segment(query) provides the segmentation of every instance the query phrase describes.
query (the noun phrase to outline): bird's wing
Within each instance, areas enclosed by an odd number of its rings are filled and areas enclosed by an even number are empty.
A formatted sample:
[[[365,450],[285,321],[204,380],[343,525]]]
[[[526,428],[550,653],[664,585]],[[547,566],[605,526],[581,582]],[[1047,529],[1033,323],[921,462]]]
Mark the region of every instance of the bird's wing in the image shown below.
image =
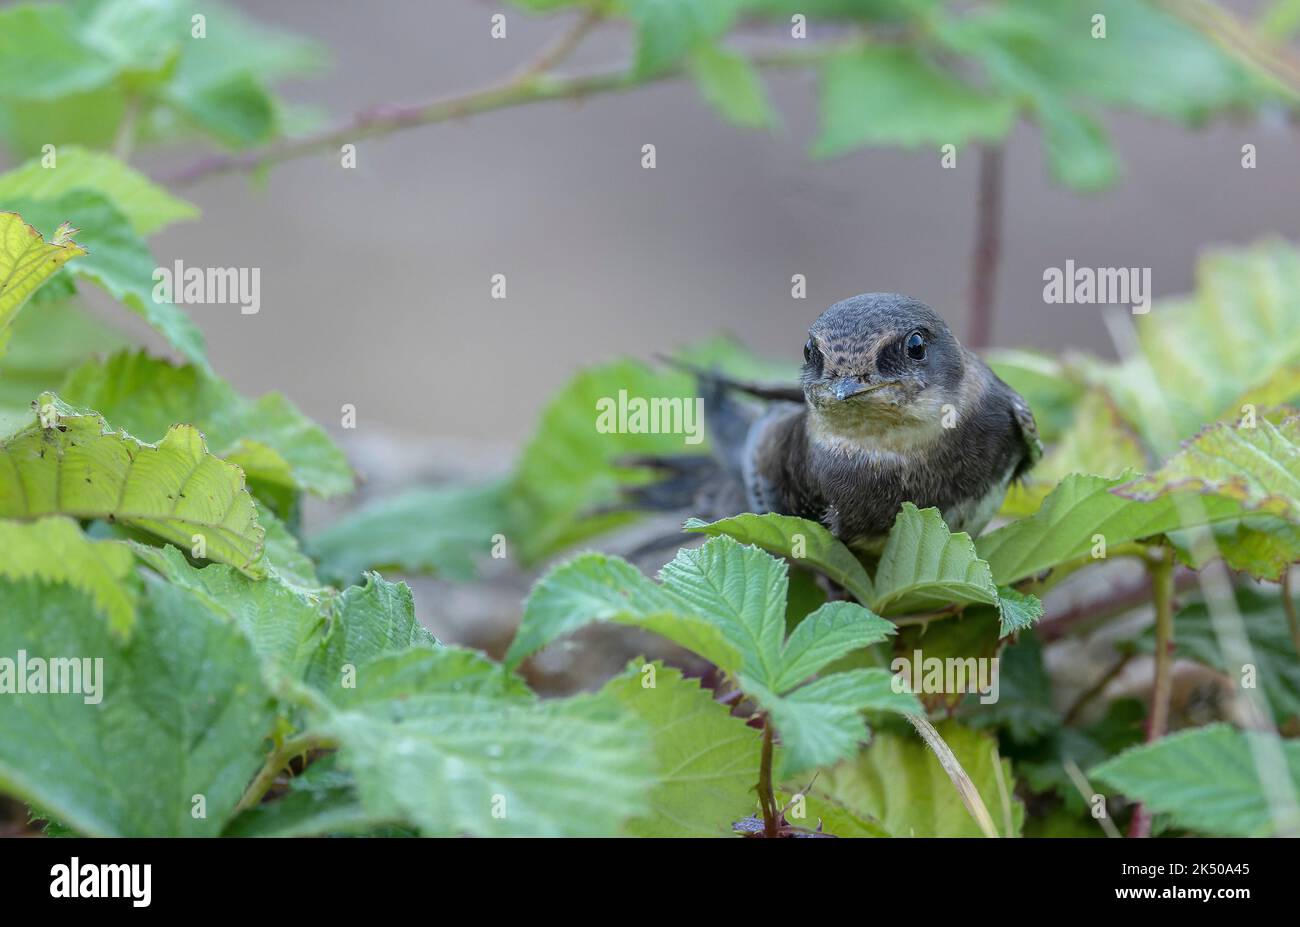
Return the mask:
[[[1019,432],[1026,454],[1015,470],[1014,477],[1018,479],[1030,470],[1043,456],[1043,446],[1032,410],[1024,398],[1014,391],[1010,390],[1013,421]]]

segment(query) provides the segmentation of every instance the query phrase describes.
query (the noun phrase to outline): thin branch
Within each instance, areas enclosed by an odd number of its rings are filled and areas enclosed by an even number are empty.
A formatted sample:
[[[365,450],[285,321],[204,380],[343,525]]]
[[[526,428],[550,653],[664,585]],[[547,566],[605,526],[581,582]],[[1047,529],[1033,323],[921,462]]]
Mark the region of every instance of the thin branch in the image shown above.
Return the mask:
[[[1003,150],[1000,146],[989,145],[980,147],[978,187],[976,210],[976,235],[972,258],[967,336],[967,347],[978,350],[988,346],[991,336],[1001,239],[1003,186]]]
[[[1098,679],[1079,696],[1066,712],[1063,718],[1063,725],[1070,726],[1077,720],[1083,709],[1095,698],[1102,693],[1111,682],[1120,675],[1134,656],[1130,653],[1122,656]]]
[[[337,150],[344,144],[387,135],[403,129],[423,126],[511,107],[564,99],[581,100],[594,95],[620,91],[682,76],[685,72],[679,67],[641,78],[622,68],[574,76],[556,76],[549,73],[536,73],[531,64],[511,78],[479,90],[440,98],[420,104],[383,104],[367,108],[340,125],[315,134],[282,141],[241,153],[209,155],[157,179],[169,186],[187,186],[213,176],[227,173],[260,171],[291,159]],[[813,43],[802,49],[780,49],[752,54],[748,59],[754,67],[770,69],[806,67],[867,43],[858,37],[851,42],[841,41]]]
[[[534,59],[523,67],[515,77],[515,81],[522,81],[548,72],[568,58],[586,36],[603,18],[603,12],[595,8],[591,8],[578,20],[574,26],[559,36],[557,40],[547,47]]]
[[[1167,730],[1172,692],[1172,675],[1174,636],[1173,607],[1174,590],[1173,575],[1173,550],[1165,547],[1158,558],[1150,562],[1149,569],[1156,615],[1155,632],[1155,674],[1150,712],[1147,723],[1146,742],[1151,743],[1163,737]],[[1134,811],[1129,833],[1129,837],[1149,837],[1151,828],[1151,814],[1144,806],[1139,805]]]
[[[1151,578],[1147,576],[1133,584],[1068,608],[1044,618],[1035,627],[1035,632],[1042,642],[1047,643],[1063,638],[1081,625],[1091,626],[1121,615],[1147,603],[1152,595]],[[1189,571],[1179,571],[1174,578],[1174,591],[1181,592],[1194,587],[1198,581],[1196,573]]]
[[[779,825],[776,801],[772,785],[773,727],[770,716],[765,715],[763,721],[763,734],[760,767],[760,779],[757,786],[764,823],[764,836],[770,838],[777,838]]]

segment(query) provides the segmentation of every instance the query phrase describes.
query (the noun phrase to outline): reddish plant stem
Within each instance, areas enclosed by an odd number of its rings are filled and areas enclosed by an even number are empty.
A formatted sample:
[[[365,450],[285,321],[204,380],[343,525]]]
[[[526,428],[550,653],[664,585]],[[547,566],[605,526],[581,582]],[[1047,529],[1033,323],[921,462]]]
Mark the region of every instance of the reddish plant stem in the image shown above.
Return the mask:
[[[757,787],[764,821],[764,836],[770,838],[775,838],[778,834],[777,808],[772,784],[773,730],[770,717],[765,715],[763,719],[763,735],[760,766],[760,779]]]
[[[1155,636],[1155,673],[1150,711],[1147,719],[1146,741],[1152,743],[1163,737],[1167,730],[1172,690],[1172,671],[1174,640],[1173,607],[1174,586],[1173,579],[1173,550],[1166,547],[1148,564],[1156,613]],[[1130,827],[1129,837],[1149,837],[1151,829],[1151,814],[1144,806],[1140,805],[1135,808]]]
[[[969,310],[967,336],[967,346],[977,350],[988,346],[991,337],[1001,239],[1003,186],[1003,149],[999,146],[982,146],[980,150],[976,218],[976,234],[969,287]]]

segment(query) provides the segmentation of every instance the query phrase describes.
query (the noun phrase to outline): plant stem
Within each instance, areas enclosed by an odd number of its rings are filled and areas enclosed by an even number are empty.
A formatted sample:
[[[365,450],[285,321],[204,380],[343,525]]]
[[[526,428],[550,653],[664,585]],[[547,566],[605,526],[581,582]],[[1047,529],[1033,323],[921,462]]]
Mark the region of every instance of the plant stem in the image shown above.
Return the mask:
[[[1147,722],[1146,741],[1151,743],[1160,739],[1167,732],[1172,690],[1172,672],[1174,637],[1173,612],[1173,550],[1166,546],[1148,563],[1156,614],[1155,635],[1155,672],[1150,713]],[[1150,836],[1151,820],[1150,813],[1140,804],[1135,810],[1130,829],[1130,837],[1146,837]]]
[[[159,179],[165,184],[182,187],[218,174],[257,171],[299,157],[336,150],[342,145],[387,135],[402,129],[427,125],[505,108],[560,99],[580,100],[593,95],[624,90],[685,75],[683,68],[676,68],[641,78],[622,68],[588,74],[562,77],[538,71],[535,63],[520,70],[514,76],[482,89],[412,105],[388,104],[367,108],[337,127],[296,139],[287,139],[245,153],[210,155]],[[750,64],[759,68],[805,67],[866,44],[861,36],[850,42],[841,41],[814,43],[800,50],[778,49],[749,55]],[[547,69],[557,63],[555,46],[543,55]],[[562,41],[556,45],[566,56],[573,48]]]
[[[777,808],[772,783],[773,731],[770,716],[763,715],[763,734],[760,765],[760,778],[757,786],[764,822],[764,835],[769,838],[775,838],[778,834]]]
[[[128,96],[122,118],[115,131],[111,149],[114,156],[120,161],[128,162],[134,148],[139,120],[143,105],[143,100],[137,92]]]
[[[1063,718],[1063,725],[1068,726],[1073,724],[1077,719],[1086,705],[1103,692],[1110,682],[1120,674],[1132,659],[1132,654],[1124,654],[1095,682],[1079,696],[1067,711]]]
[[[271,787],[279,774],[295,757],[302,755],[313,749],[318,749],[334,745],[328,739],[315,734],[307,733],[287,740],[272,752],[261,769],[249,785],[234,810],[235,815],[257,805]]]
[[[1300,619],[1297,615],[1297,611],[1292,588],[1292,568],[1289,564],[1282,574],[1281,593],[1284,610],[1286,615],[1295,651],[1300,657]]]
[[[1003,148],[995,144],[980,147],[978,187],[976,210],[976,236],[972,259],[967,337],[967,346],[977,350],[986,347],[990,342],[1001,239],[1002,214]]]
[[[986,837],[995,838],[999,836],[991,816],[976,787],[953,752],[936,729],[925,716],[917,714],[906,714],[907,719],[936,754],[944,771],[949,777],[968,811]]]

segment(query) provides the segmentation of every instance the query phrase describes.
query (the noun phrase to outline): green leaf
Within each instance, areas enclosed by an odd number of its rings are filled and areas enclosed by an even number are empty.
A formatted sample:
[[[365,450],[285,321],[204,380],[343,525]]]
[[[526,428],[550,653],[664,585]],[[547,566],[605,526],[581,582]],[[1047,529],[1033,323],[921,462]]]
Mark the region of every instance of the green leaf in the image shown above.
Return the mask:
[[[1210,425],[1153,473],[1119,487],[1115,493],[1131,499],[1148,502],[1179,494],[1221,497],[1238,503],[1243,510],[1272,514],[1300,524],[1300,416],[1292,416],[1276,426],[1265,418],[1259,419],[1254,426],[1221,424]]]
[[[124,351],[100,360],[89,361],[70,373],[59,392],[70,402],[94,409],[133,434],[149,438],[162,435],[175,422],[189,422],[203,431],[214,454],[239,465],[249,480],[330,497],[350,492],[355,478],[343,454],[321,427],[307,418],[279,393],[269,393],[256,400],[246,400],[204,367],[175,365],[141,352]]]
[[[1266,240],[1247,248],[1214,250],[1198,260],[1196,294],[1187,298],[1160,301],[1148,314],[1134,316],[1139,351],[1119,364],[1092,364],[1092,381],[1112,394],[1115,406],[1136,425],[1148,444],[1166,454],[1175,452],[1168,436],[1182,439],[1194,435],[1208,422],[1243,417],[1247,403],[1260,409],[1300,398],[1300,329],[1293,323],[1300,311],[1300,256],[1291,244],[1277,240]]]
[[[768,127],[775,123],[776,116],[770,105],[760,76],[754,67],[742,56],[715,46],[706,45],[697,50],[691,57],[690,69],[702,96],[727,120],[739,126],[754,128]]]
[[[506,655],[505,666],[514,667],[540,648],[595,621],[610,621],[634,624],[662,635],[703,656],[726,671],[738,671],[742,661],[741,652],[727,638],[723,629],[691,611],[692,605],[669,594],[623,560],[593,553],[582,555],[548,573],[535,587],[527,600],[520,628]]]
[[[1023,516],[1037,511],[1045,497],[1060,480],[1072,473],[1083,473],[1115,478],[1127,470],[1141,471],[1146,468],[1147,459],[1137,435],[1122,417],[1105,391],[1095,388],[1083,394],[1074,408],[1073,420],[1060,439],[1024,479],[1012,485],[1002,509],[1003,514]]]
[[[1044,614],[1043,604],[1036,596],[1022,593],[1010,587],[998,587],[998,609],[1000,621],[1000,636],[1005,637],[1030,627],[1038,621]]]
[[[741,655],[743,671],[765,685],[773,685],[780,675],[785,626],[787,566],[757,548],[744,546],[726,536],[710,539],[701,548],[683,550],[659,573],[664,589],[686,609],[714,623]]]
[[[390,583],[375,573],[368,573],[362,586],[350,586],[332,602],[329,624],[306,671],[306,680],[325,693],[342,685],[342,672],[345,665],[355,666],[382,655],[436,644],[435,638],[416,620],[412,592],[405,583]]]
[[[653,686],[644,685],[644,670],[626,673],[608,682],[602,691],[617,700],[629,714],[639,718],[650,731],[658,774],[649,794],[650,811],[629,821],[627,831],[636,837],[696,837],[729,835],[732,822],[747,815],[754,806],[754,785],[757,780],[761,746],[761,733],[735,716],[696,680],[685,679],[679,670],[655,662]]]
[[[670,455],[704,450],[703,446],[686,445],[682,435],[617,433],[601,433],[595,428],[599,400],[619,397],[621,389],[631,397],[678,397],[689,403],[694,389],[685,374],[659,374],[640,364],[624,361],[582,371],[547,404],[534,435],[520,457],[508,489],[510,532],[525,563],[531,563],[635,517],[627,514],[592,515],[589,510],[616,500],[619,488],[628,481],[627,470],[616,466],[616,461],[634,455]]]
[[[1016,109],[1011,99],[987,94],[930,63],[914,48],[881,46],[831,58],[823,67],[820,100],[822,130],[813,152],[820,157],[839,155],[865,145],[884,144],[908,146],[953,144],[959,146],[974,140],[991,141],[1003,138],[1012,128]]]
[[[1247,667],[1272,711],[1275,723],[1282,727],[1292,718],[1300,717],[1300,661],[1280,597],[1243,586],[1236,590],[1237,607],[1244,623],[1243,630],[1248,640],[1249,652],[1234,652],[1231,660],[1225,655],[1208,609],[1203,603],[1196,603],[1178,612],[1175,619],[1175,649],[1180,657],[1191,659],[1222,672],[1240,688],[1246,677]],[[1154,629],[1148,629],[1138,640],[1139,648],[1148,653],[1154,650]]]
[[[1176,826],[1214,836],[1265,836],[1278,833],[1294,833],[1300,826],[1300,820],[1276,819],[1256,764],[1258,756],[1280,756],[1284,780],[1274,788],[1300,789],[1300,743],[1282,740],[1271,734],[1238,731],[1222,723],[1166,736],[1157,742],[1133,748],[1091,770],[1093,780],[1127,795],[1153,813],[1167,815]]]
[[[132,229],[140,236],[148,236],[173,223],[198,218],[198,208],[174,196],[113,156],[75,146],[65,146],[58,149],[53,167],[45,167],[42,158],[35,158],[0,176],[0,203],[15,199],[56,200],[75,190],[87,190],[103,195],[129,221]]]
[[[1278,518],[1253,516],[1245,519],[1222,522],[1211,527],[1212,544],[1206,544],[1203,531],[1170,532],[1168,538],[1181,562],[1195,570],[1200,570],[1209,562],[1221,558],[1231,570],[1244,572],[1257,579],[1278,581],[1289,566],[1300,561],[1300,527]]]
[[[850,652],[885,640],[898,632],[895,625],[861,606],[846,602],[828,602],[807,616],[795,628],[786,641],[781,656],[782,670],[772,686],[778,691],[785,691],[799,684]]]
[[[676,63],[697,47],[724,34],[730,27],[745,0],[715,0],[709,3],[699,3],[694,0],[621,0],[637,29],[637,43],[634,72],[642,76],[659,72]]]
[[[328,575],[349,580],[367,569],[398,570],[408,573],[431,573],[458,579],[473,577],[475,570],[474,555],[487,553],[496,534],[505,535],[508,528],[501,485],[470,488],[418,488],[387,497],[343,516],[310,540],[310,548]]]
[[[267,574],[300,591],[309,592],[320,589],[322,585],[313,562],[302,550],[297,537],[293,535],[285,524],[264,505],[256,505],[257,519],[265,531],[263,555],[260,565],[266,570]]]
[[[0,575],[14,581],[29,578],[66,583],[92,596],[96,608],[107,618],[110,629],[118,636],[128,637],[135,620],[137,594],[131,578],[134,558],[127,546],[111,541],[94,541],[88,538],[71,518],[47,517],[28,523],[0,520]]]
[[[59,386],[68,370],[100,351],[118,349],[126,343],[121,335],[69,299],[56,297],[46,302],[43,297],[53,286],[38,292],[39,311],[20,313],[9,330],[10,336],[7,353],[0,357],[0,436],[5,436],[26,425],[31,415],[33,397]],[[67,280],[66,274],[54,278]]]
[[[925,837],[968,837],[983,836],[933,752],[911,732],[877,731],[869,747],[854,759],[839,765],[819,780],[819,788],[851,810],[880,822],[891,835]],[[948,721],[935,725],[974,783],[1002,834],[1012,836],[1018,835],[1024,819],[1024,806],[1018,799],[1002,800],[1003,790],[998,786],[999,770],[1007,796],[1015,796],[1015,784],[1009,761],[999,758],[995,738]],[[1011,825],[1009,834],[1004,822],[1009,818]]]
[[[871,602],[875,597],[871,580],[861,563],[849,549],[820,524],[809,520],[787,515],[747,513],[710,523],[692,518],[685,523],[684,530],[714,536],[727,535],[745,544],[751,544],[824,574],[842,586],[861,602]]]
[[[73,258],[86,255],[85,249],[68,239],[69,231],[61,226],[49,243],[16,213],[0,212],[0,356],[4,351],[8,327],[27,299],[63,265]]]
[[[102,287],[114,298],[142,317],[174,347],[189,359],[201,365],[207,365],[203,336],[196,324],[178,307],[171,303],[154,302],[153,296],[155,261],[144,242],[132,228],[127,218],[103,194],[76,188],[54,199],[11,199],[6,204],[24,214],[36,227],[52,229],[67,221],[82,227],[80,239],[86,250],[84,258],[71,265],[69,271]]]
[[[535,836],[593,836],[614,833],[622,822],[647,811],[646,794],[653,781],[653,762],[645,730],[609,695],[536,702],[521,684],[482,656],[436,647],[380,657],[357,668],[358,688],[341,690],[336,697],[338,710],[321,719],[318,729],[339,741],[339,765],[352,773],[362,803],[375,819],[409,822],[426,835]]]
[[[13,655],[24,649],[30,658],[102,658],[102,665],[94,674],[102,701],[86,704],[96,694],[8,694],[0,698],[0,790],[31,803],[80,834],[92,836],[216,836],[263,759],[263,745],[274,724],[273,702],[260,676],[257,659],[240,629],[212,614],[184,590],[150,578],[133,637],[124,642],[93,614],[94,604],[87,595],[64,586],[0,581],[0,654]],[[205,816],[193,815],[195,795],[204,797]]]
[[[783,781],[810,768],[828,765],[853,755],[859,744],[867,739],[868,730],[860,713],[866,709],[903,714],[924,714],[924,708],[911,692],[897,690],[894,674],[884,668],[850,670],[829,675],[784,695],[777,695],[756,681],[741,675],[741,685],[769,715],[780,735],[782,746],[778,775]]]
[[[54,4],[18,4],[0,12],[0,100],[26,100],[43,101],[102,86],[112,78],[116,70],[112,62],[84,43],[77,34],[76,25],[68,9]]]
[[[111,431],[101,415],[70,408],[48,392],[38,399],[38,421],[0,443],[0,517],[29,519],[58,514],[115,521],[191,549],[196,535],[204,538],[206,559],[231,565],[253,576],[261,572],[254,566],[261,553],[264,535],[239,469],[208,454],[201,434],[190,425],[173,426],[157,445],[146,444],[123,432]]]
[[[295,589],[271,577],[256,582],[226,565],[213,564],[202,568],[194,567],[175,547],[153,548],[137,544],[134,548],[138,558],[176,587],[184,589],[209,610],[241,628],[261,663],[267,667],[266,677],[277,682],[279,677],[302,678],[318,649],[326,621],[327,609],[319,594]]]
[[[936,508],[921,510],[911,503],[904,503],[886,542],[875,577],[875,595],[871,603],[876,612],[892,615],[938,609],[953,604],[978,603],[997,604],[998,596],[988,564],[979,559],[968,533],[951,534]]]
[[[1231,500],[1211,496],[1202,498],[1203,509],[1183,511],[1169,496],[1150,502],[1139,502],[1117,496],[1110,491],[1130,481],[1131,473],[1114,479],[1074,474],[1065,478],[1032,517],[1004,526],[979,538],[975,543],[976,552],[989,564],[994,581],[1007,586],[1055,567],[1089,556],[1098,535],[1104,538],[1108,549],[1123,543],[1160,535],[1179,528],[1231,519],[1240,515],[1240,506]]]

